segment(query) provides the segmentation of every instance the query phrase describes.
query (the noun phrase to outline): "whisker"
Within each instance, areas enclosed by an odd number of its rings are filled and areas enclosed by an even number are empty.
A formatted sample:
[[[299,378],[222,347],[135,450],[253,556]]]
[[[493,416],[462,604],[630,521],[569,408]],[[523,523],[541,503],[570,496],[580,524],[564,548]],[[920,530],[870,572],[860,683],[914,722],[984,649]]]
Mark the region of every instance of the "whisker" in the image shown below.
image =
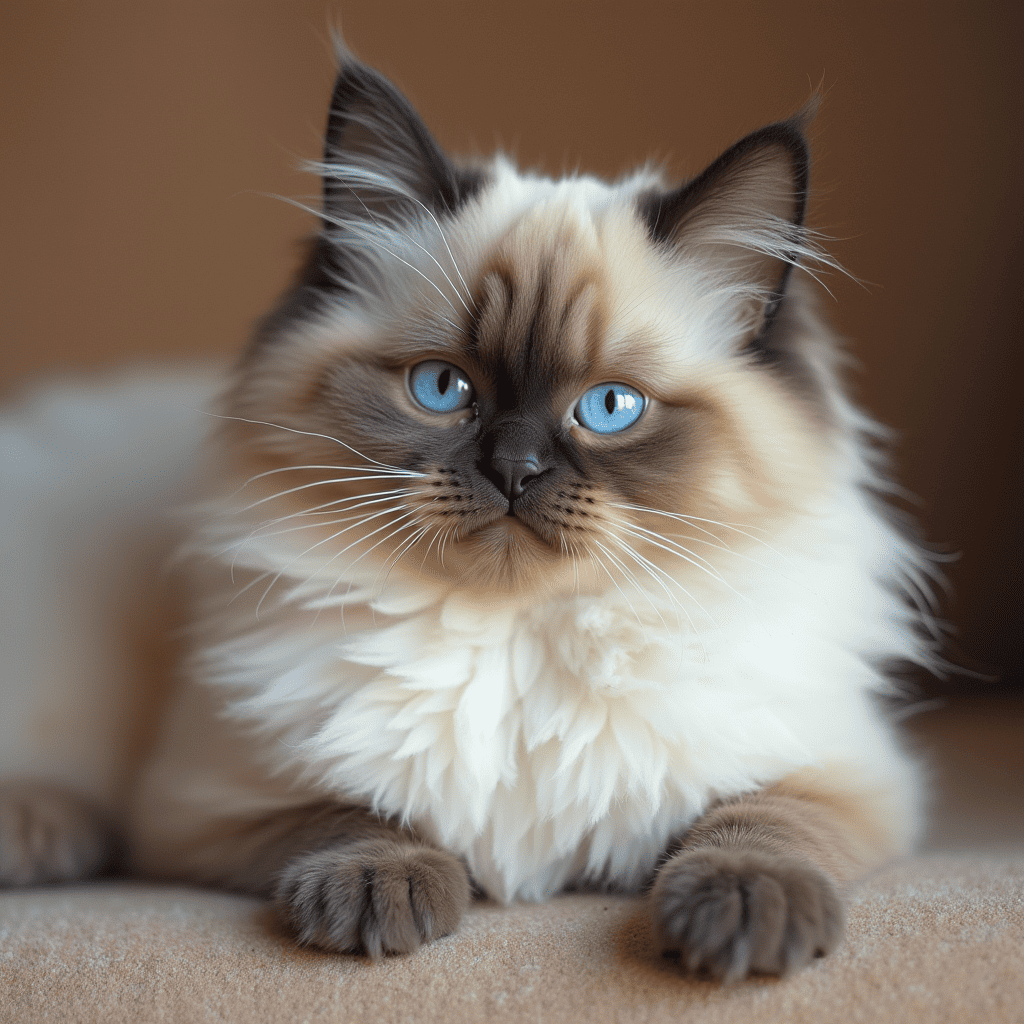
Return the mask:
[[[595,539],[594,542],[608,557],[626,576],[630,581],[635,589],[645,598],[654,610],[666,631],[668,626],[656,604],[643,587],[641,587],[635,576],[621,560],[604,546],[601,542]]]
[[[366,455],[339,439],[325,434],[297,429],[272,422],[231,415],[215,413],[207,410],[193,410],[214,418],[270,427],[291,433],[323,439],[335,443],[363,459],[382,469],[412,474],[418,476],[426,476],[424,474],[413,471],[400,469],[378,461]]]
[[[744,552],[738,551],[723,543],[716,544],[703,538],[690,535],[673,533],[660,535],[666,540],[673,539],[685,540],[694,543],[699,543],[726,553],[735,558],[741,559],[763,569],[768,569],[767,563],[763,562]],[[691,551],[694,557],[699,557]]]
[[[301,524],[270,532],[262,532],[268,527],[261,527],[254,530],[245,538],[234,542],[218,554],[222,556],[233,548],[235,549],[235,560],[240,551],[255,538],[268,539],[306,530],[324,528],[357,520],[366,520],[365,515],[355,514],[327,520]],[[376,504],[379,502],[367,503]]]
[[[270,533],[263,532],[271,527],[303,515],[326,515],[338,511],[348,512],[367,505],[379,504],[384,501],[392,500],[397,497],[406,497],[417,492],[406,488],[404,493],[400,491],[390,492],[380,492],[383,496],[364,501],[343,510],[333,508],[331,513],[320,513],[313,510],[298,512],[266,521],[252,530],[244,539],[234,542],[219,552],[217,557],[224,557],[232,548],[236,549],[230,567],[232,584],[234,580],[235,564],[240,553],[251,540],[258,535],[262,537],[272,537],[300,530],[326,526],[349,521],[360,516],[353,516],[332,520],[319,520],[314,523],[306,524]],[[326,504],[335,505],[364,496],[357,495]]]
[[[310,552],[344,534],[373,519],[409,507],[400,505],[393,509],[385,509],[362,518],[357,522],[312,545],[289,561],[286,565],[281,568],[262,595],[255,611],[256,618],[258,619],[260,607],[272,588],[286,571],[296,562],[307,556]],[[364,537],[359,538],[330,559],[319,571],[326,567],[333,559],[361,541],[373,536],[391,524],[386,524]]]
[[[698,530],[702,529],[696,522],[702,522],[732,530],[765,547],[792,565],[790,559],[763,540],[737,525],[704,518],[677,513],[631,504],[608,503],[613,507],[621,508],[664,516],[684,523]],[[747,528],[761,532],[768,532],[756,527]]]
[[[265,529],[296,518],[332,515],[336,512],[349,511],[354,508],[362,507],[367,504],[376,504],[393,498],[406,498],[417,494],[418,490],[414,488],[399,488],[397,489],[351,495],[287,514],[265,520],[250,532],[250,537]],[[336,507],[350,502],[357,502],[346,510]]]
[[[433,288],[458,316],[457,309],[438,284],[416,267],[389,249],[367,229],[361,229],[358,221],[341,219],[329,215],[323,210],[317,210],[305,203],[287,196],[274,196],[288,204],[323,220],[346,232],[351,232],[394,258],[417,274]],[[462,330],[458,325],[443,314],[435,310],[455,331]]]
[[[471,290],[465,280],[448,242],[446,235],[433,211],[410,190],[402,186],[402,182],[356,163],[334,164],[324,161],[310,161],[305,164],[305,168],[322,179],[329,178],[344,183],[370,217],[379,225],[379,221],[349,182],[356,181],[382,192],[397,195],[419,206],[433,222],[444,244],[456,272],[466,292],[467,297],[471,296]],[[382,138],[379,132],[380,123],[372,123],[349,114],[350,119],[355,120]],[[454,282],[448,281],[456,291]]]
[[[681,659],[684,655],[685,640],[679,619],[680,611],[689,624],[691,635],[695,638],[701,649],[704,663],[707,664],[710,660],[706,645],[700,632],[686,608],[668,589],[658,575],[662,575],[677,586],[709,619],[713,625],[717,625],[714,620],[698,601],[677,581],[643,556],[620,538],[615,538],[620,545],[663,589],[676,611],[680,643],[679,654]]]
[[[625,531],[638,539],[651,544],[692,564],[719,582],[747,604],[751,604],[750,598],[737,590],[724,578],[718,570],[713,567],[707,568],[696,561],[683,552],[687,549],[675,550],[651,538],[642,535],[625,526]],[[644,531],[648,533],[653,531]]]
[[[724,583],[725,581],[718,570],[712,563],[681,545],[669,540],[669,538],[661,534],[625,520],[613,519],[613,521],[639,540],[650,538],[649,542],[659,547],[664,547],[659,541],[667,541],[675,550],[669,552],[678,555],[714,577]],[[668,546],[663,549],[669,551]]]
[[[410,192],[403,189],[395,189],[396,193],[414,202],[427,212],[433,221],[445,245],[454,268],[466,290],[467,296],[471,296],[471,292],[463,277],[445,236],[437,219],[427,206]],[[462,303],[467,313],[472,317],[472,313],[458,289],[440,263],[427,248],[415,239],[407,235],[406,238],[428,255],[442,273],[447,281]],[[369,216],[380,226],[380,221],[369,209],[353,187],[342,177],[335,175],[336,180],[341,180],[352,193]],[[352,169],[350,164],[348,170]]]
[[[394,475],[369,475],[360,477],[325,478],[280,491],[257,500],[241,508],[238,512],[247,512],[271,501],[308,489],[321,486],[350,483],[359,483],[370,480],[394,479]],[[345,499],[335,499],[340,501]]]
[[[256,481],[278,474],[286,472],[327,470],[336,471],[351,471],[361,473],[379,473],[379,467],[368,467],[333,465],[311,465],[284,466],[262,472],[249,478],[228,497],[233,499],[246,488]],[[397,477],[406,476],[419,476],[411,471],[395,468],[393,475]]]
[[[659,574],[678,588],[707,618],[717,628],[717,622],[698,600],[675,578],[620,539],[616,538],[619,544],[624,547],[637,562],[644,566],[650,572]],[[686,616],[695,634],[699,636],[696,626],[685,609],[680,605],[681,609]]]
[[[632,603],[626,596],[610,571],[604,563],[602,559],[591,550],[589,543],[587,546],[591,559],[595,561],[604,571],[636,618],[641,630],[646,646],[646,630],[643,622]]]
[[[395,520],[385,524],[369,534],[353,542],[322,564],[317,571],[317,575],[321,574],[334,560],[364,540],[367,540],[396,523],[414,516],[419,510],[414,509]],[[382,544],[396,534],[417,524],[423,520],[414,518],[412,522],[399,527],[382,538],[345,567],[343,572],[349,572],[356,564]],[[342,576],[338,576],[326,594],[320,601],[320,607],[314,617],[313,626],[318,619],[320,612],[333,595],[335,589],[342,580]],[[350,580],[347,593],[351,591],[352,581]]]
[[[428,556],[435,542],[437,542],[444,528],[443,524],[436,528],[435,532],[428,545],[424,553],[420,568],[422,570]]]
[[[574,581],[574,593],[579,593],[579,576],[578,557],[579,553],[575,542],[569,539],[568,544],[573,563]]]
[[[644,564],[648,561],[642,558],[630,545],[619,537],[606,530],[606,535],[612,540],[643,569],[650,575],[653,580],[659,584],[676,611],[677,629],[681,629],[681,623],[679,619],[679,611],[683,612],[690,624],[692,630],[696,632],[695,625],[678,600],[668,589],[660,578],[652,572],[650,564]]]
[[[762,533],[770,533],[766,529],[746,524],[729,523],[700,517],[682,513],[677,513],[655,508],[628,503],[608,503],[613,506],[623,508],[653,513],[687,521],[694,520],[728,528],[739,529],[740,527]]]
[[[363,541],[369,539],[387,528],[417,515],[419,508],[412,508],[397,518],[392,520],[366,535],[354,541],[338,552],[319,567],[317,574],[321,573],[334,561],[343,554]],[[346,565],[344,571],[348,571],[360,561],[392,536],[413,524],[406,523],[384,537],[361,554],[353,561]],[[331,596],[335,587],[340,580],[340,576],[328,591],[327,598]],[[420,519],[414,519],[414,523],[419,523]]]
[[[445,531],[439,550],[439,561],[441,562],[442,568],[446,568],[443,557],[445,546],[451,537],[453,532],[457,534],[459,525],[452,523]]]
[[[239,590],[228,600],[229,607],[236,599],[244,594],[253,586],[271,575],[272,569],[260,574]],[[235,582],[232,574],[231,580],[232,584]]]
[[[397,550],[401,552],[387,571],[384,582],[378,592],[377,587],[377,580],[391,558],[394,557],[394,553],[386,559],[378,571],[371,588],[376,592],[382,593],[387,584],[390,573],[406,550],[413,545],[431,529],[428,521],[410,540],[403,541]],[[420,506],[420,511],[425,511],[428,505],[435,503],[438,499],[434,498]],[[414,522],[424,522],[422,517]]]
[[[404,555],[420,540],[430,531],[430,524],[428,523],[400,544],[395,553],[389,556],[375,578],[373,585],[374,591],[382,594],[386,589],[390,574]],[[380,587],[377,591],[377,580],[390,559],[391,564]]]

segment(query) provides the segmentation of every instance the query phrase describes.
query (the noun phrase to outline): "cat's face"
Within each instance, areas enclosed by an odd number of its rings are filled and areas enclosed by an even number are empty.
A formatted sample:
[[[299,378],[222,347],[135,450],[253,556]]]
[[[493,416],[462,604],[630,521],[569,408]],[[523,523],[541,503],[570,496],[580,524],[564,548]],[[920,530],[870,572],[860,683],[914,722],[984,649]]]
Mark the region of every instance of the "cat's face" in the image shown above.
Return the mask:
[[[482,592],[533,593],[628,586],[670,592],[682,576],[718,573],[714,556],[798,513],[825,484],[827,384],[808,349],[819,343],[789,265],[808,251],[801,233],[807,154],[797,123],[773,126],[742,141],[692,183],[670,192],[645,173],[611,187],[587,178],[556,183],[519,175],[501,160],[479,172],[458,171],[443,156],[405,101],[374,73],[350,62],[338,79],[326,145],[324,228],[304,277],[247,354],[227,412],[238,418],[229,429],[251,499],[260,503],[256,529],[342,576],[357,562],[381,576],[409,574]]]

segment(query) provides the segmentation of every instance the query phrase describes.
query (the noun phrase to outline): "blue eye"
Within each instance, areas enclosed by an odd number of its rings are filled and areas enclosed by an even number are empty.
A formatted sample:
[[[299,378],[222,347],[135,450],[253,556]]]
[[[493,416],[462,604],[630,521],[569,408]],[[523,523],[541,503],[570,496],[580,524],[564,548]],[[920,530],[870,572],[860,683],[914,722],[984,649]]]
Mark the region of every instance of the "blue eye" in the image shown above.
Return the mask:
[[[579,423],[596,433],[607,434],[619,432],[627,428],[637,421],[645,406],[644,396],[635,389],[620,383],[605,383],[592,388],[583,395],[574,409],[574,415]]]
[[[430,411],[438,413],[448,413],[470,406],[474,398],[474,388],[462,370],[450,363],[434,360],[420,363],[411,369],[409,380],[409,385],[413,396],[420,405]]]

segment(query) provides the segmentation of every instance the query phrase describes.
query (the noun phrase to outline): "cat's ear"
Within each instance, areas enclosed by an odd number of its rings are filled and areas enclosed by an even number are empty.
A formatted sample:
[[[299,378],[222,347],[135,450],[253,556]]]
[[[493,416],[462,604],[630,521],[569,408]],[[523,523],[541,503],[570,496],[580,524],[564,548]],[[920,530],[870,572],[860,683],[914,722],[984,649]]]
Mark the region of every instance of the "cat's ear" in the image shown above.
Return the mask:
[[[816,98],[793,118],[761,128],[735,143],[699,175],[672,192],[648,194],[641,199],[638,210],[655,241],[708,264],[717,276],[724,276],[743,305],[743,320],[748,337],[755,338],[766,333],[783,299],[792,269],[813,252],[808,246],[804,227],[810,164],[806,130],[818,106]]]
[[[327,232],[355,221],[394,225],[407,218],[423,215],[424,207],[436,216],[453,212],[481,187],[482,175],[474,170],[458,168],[450,161],[406,98],[383,75],[355,60],[347,51],[339,50],[340,69],[333,90],[324,145],[324,158],[320,169],[324,179],[323,218]]]

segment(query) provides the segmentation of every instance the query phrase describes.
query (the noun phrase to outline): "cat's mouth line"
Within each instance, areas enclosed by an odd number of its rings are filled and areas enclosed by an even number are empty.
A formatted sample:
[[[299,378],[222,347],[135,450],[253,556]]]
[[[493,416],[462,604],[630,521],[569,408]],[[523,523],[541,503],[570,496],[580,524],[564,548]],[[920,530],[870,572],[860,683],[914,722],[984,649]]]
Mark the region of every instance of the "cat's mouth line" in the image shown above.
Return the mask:
[[[553,531],[545,531],[510,508],[508,512],[489,521],[475,525],[463,534],[461,540],[467,540],[484,537],[489,531],[499,531],[510,536],[527,537],[547,550],[554,551],[559,548],[557,533]]]

